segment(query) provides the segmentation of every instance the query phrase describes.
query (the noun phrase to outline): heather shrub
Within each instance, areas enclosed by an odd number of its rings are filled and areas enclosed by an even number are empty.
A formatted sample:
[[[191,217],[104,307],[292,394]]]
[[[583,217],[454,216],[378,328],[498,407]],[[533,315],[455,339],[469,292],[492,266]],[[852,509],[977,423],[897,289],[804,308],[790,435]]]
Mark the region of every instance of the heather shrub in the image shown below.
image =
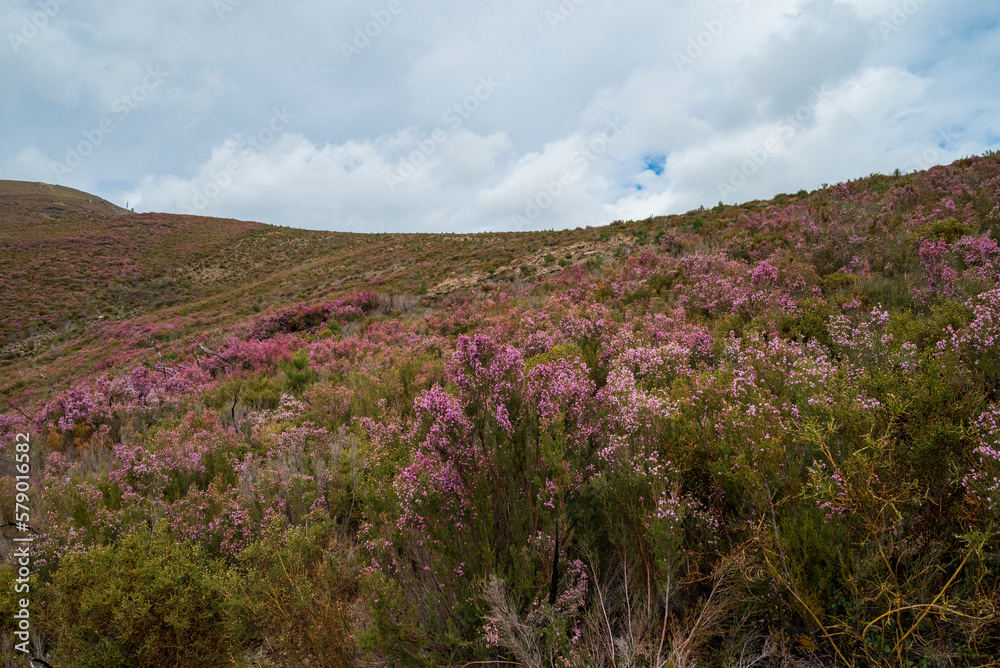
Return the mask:
[[[937,344],[943,356],[957,357],[958,366],[976,382],[989,395],[995,398],[1000,377],[1000,360],[996,354],[996,347],[1000,337],[1000,289],[995,288],[967,301],[965,305],[972,315],[972,319],[966,327],[958,330],[949,327],[945,330],[949,337]]]
[[[282,310],[260,321],[248,334],[247,339],[261,341],[281,333],[293,333],[314,328],[326,324],[331,317],[338,321],[345,322],[359,319],[375,311],[379,304],[379,298],[371,291],[364,291],[355,295],[319,305],[300,305]]]
[[[894,276],[887,276],[880,274],[859,278],[855,288],[860,298],[866,306],[873,306],[878,305],[892,311],[910,308],[913,302],[914,291],[909,278]]]
[[[480,613],[468,604],[479,599],[478,583],[493,572],[510,585],[516,604],[547,596],[550,583],[555,534],[568,488],[574,485],[573,460],[582,447],[586,419],[577,405],[588,393],[577,394],[572,383],[590,383],[582,367],[539,364],[531,370],[534,379],[560,372],[569,384],[560,393],[544,396],[536,411],[524,402],[524,360],[519,351],[479,335],[473,339],[462,338],[449,368],[449,380],[459,388],[458,399],[434,387],[416,400],[417,414],[422,423],[412,461],[399,475],[394,485],[401,506],[393,540],[373,526],[368,544],[382,572],[393,574],[393,584],[383,582],[375,615],[382,632],[398,639],[401,656],[414,657],[419,645],[402,642],[401,627],[421,629],[409,637],[447,646],[478,636]],[[454,609],[446,634],[429,621],[428,612]],[[386,609],[400,594],[409,602],[400,609]]]

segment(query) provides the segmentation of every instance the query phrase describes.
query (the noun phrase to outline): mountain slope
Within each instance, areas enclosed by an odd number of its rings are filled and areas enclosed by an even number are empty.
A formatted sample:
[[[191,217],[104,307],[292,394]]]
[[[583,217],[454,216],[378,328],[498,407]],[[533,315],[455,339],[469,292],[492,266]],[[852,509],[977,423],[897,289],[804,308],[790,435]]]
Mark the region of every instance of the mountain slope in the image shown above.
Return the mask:
[[[78,308],[78,318],[43,341],[48,312],[38,319],[40,333],[14,343],[0,369],[0,526],[0,637],[16,632],[14,541],[26,505],[32,531],[32,627],[45,644],[37,649],[53,665],[187,666],[554,665],[981,666],[1000,656],[1000,355],[1000,156],[988,154],[916,174],[875,175],[808,193],[584,230],[484,235],[359,235],[306,232],[194,217],[83,212],[53,220],[36,194],[10,247],[30,263],[57,256],[41,308]],[[15,303],[31,304],[29,277],[4,283]]]
[[[471,290],[481,293],[533,281],[569,266],[592,263],[597,255],[611,266],[647,246],[661,247],[664,235],[697,234],[706,248],[727,246],[731,255],[758,256],[738,249],[761,244],[763,232],[738,229],[737,221],[795,207],[824,222],[839,203],[846,186],[779,196],[768,202],[755,202],[596,228],[558,231],[467,235],[445,234],[361,234],[305,231],[240,221],[165,214],[132,214],[93,196],[66,188],[20,182],[0,182],[0,245],[0,251],[8,259],[0,295],[0,369],[7,368],[6,381],[0,381],[0,398],[37,383],[23,370],[41,365],[60,378],[63,364],[50,365],[52,360],[64,360],[75,374],[99,364],[111,352],[103,335],[108,323],[153,323],[174,320],[176,337],[190,337],[221,327],[232,327],[262,309],[335,297],[360,288],[436,303],[453,292]],[[931,207],[944,194],[904,195],[920,184],[969,169],[963,160],[953,166],[905,176],[876,175],[851,183],[850,190],[868,192],[874,206]],[[989,221],[993,199],[990,183],[976,183],[976,216]],[[821,273],[841,268],[828,264],[817,268]],[[850,260],[831,256],[830,262]]]

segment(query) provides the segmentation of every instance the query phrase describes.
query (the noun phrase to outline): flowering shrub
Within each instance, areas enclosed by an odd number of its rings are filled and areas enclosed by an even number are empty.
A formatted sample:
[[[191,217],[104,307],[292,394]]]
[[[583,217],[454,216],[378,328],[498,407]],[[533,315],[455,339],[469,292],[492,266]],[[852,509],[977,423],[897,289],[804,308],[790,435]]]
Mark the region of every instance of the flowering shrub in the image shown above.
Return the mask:
[[[833,350],[843,356],[850,367],[852,373],[857,374],[880,368],[897,368],[910,373],[915,369],[917,346],[910,342],[903,342],[900,346],[895,345],[893,334],[887,332],[887,325],[891,314],[876,307],[869,315],[857,317],[857,324],[852,324],[850,317],[844,315],[831,317],[829,327],[830,336],[833,343]]]
[[[227,340],[219,354],[225,362],[237,365],[245,370],[258,372],[274,365],[279,361],[290,359],[299,348],[301,344],[300,340],[293,336],[285,334],[280,334],[261,340],[252,338],[246,342],[235,338]]]
[[[945,355],[956,356],[960,362],[958,368],[978,378],[985,388],[995,394],[997,381],[1000,380],[1000,361],[996,354],[997,346],[1000,341],[1000,288],[994,288],[966,302],[965,307],[972,313],[972,320],[969,325],[956,331],[949,324],[945,330],[949,336],[940,340],[937,345],[940,352]]]
[[[279,333],[293,333],[316,327],[331,319],[342,322],[358,319],[373,311],[378,306],[378,297],[372,291],[363,291],[358,294],[322,304],[308,306],[301,305],[286,309],[264,319],[249,332],[247,339],[265,340]]]
[[[974,425],[978,433],[979,443],[974,453],[978,463],[963,481],[972,496],[984,505],[987,512],[995,517],[1000,509],[1000,405],[994,404],[977,418]]]
[[[933,298],[953,298],[956,294],[955,284],[958,278],[958,274],[950,265],[948,260],[949,244],[945,241],[926,241],[921,244],[919,252],[927,287],[926,291],[917,290],[917,298],[920,303],[924,303]]]

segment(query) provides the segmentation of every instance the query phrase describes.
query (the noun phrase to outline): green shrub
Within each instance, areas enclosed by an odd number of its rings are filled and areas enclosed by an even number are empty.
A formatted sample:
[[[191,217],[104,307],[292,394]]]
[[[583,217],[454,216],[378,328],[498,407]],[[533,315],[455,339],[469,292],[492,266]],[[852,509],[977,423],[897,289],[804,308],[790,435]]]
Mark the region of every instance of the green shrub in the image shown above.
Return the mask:
[[[857,279],[856,288],[863,298],[863,302],[866,307],[877,306],[892,310],[898,310],[910,308],[913,303],[913,294],[909,279],[889,277],[877,274]]]
[[[946,219],[932,222],[920,227],[915,230],[915,235],[919,237],[935,240],[941,240],[951,243],[955,240],[961,237],[972,233],[972,226],[959,222],[954,218],[948,218]]]
[[[264,537],[241,554],[241,564],[246,568],[245,583],[233,596],[239,618],[247,620],[244,646],[262,643],[305,665],[330,667],[351,666],[357,650],[351,636],[350,604],[356,593],[356,574],[343,565],[343,555],[329,549],[334,525],[328,516],[307,527],[286,528],[277,522],[267,528]]]
[[[857,279],[856,275],[845,272],[841,269],[838,269],[834,272],[826,275],[821,278],[820,283],[821,287],[828,291],[835,291],[848,288],[853,285]]]
[[[65,557],[53,577],[54,590],[59,594],[48,604],[52,627],[47,630],[54,639],[55,653],[65,664],[84,668],[108,668],[140,666],[177,668],[231,665],[231,655],[235,650],[232,634],[239,621],[227,617],[227,596],[232,587],[232,577],[218,564],[210,561],[194,543],[178,543],[159,529],[155,534],[133,533],[116,546],[99,548]]]
[[[308,352],[303,351],[295,357],[289,362],[280,362],[279,365],[286,377],[286,387],[298,396],[304,391],[313,383],[319,379],[318,373],[314,370],[309,368]]]
[[[821,304],[815,300],[806,300],[803,309],[794,314],[780,314],[777,319],[777,327],[783,337],[804,342],[817,341],[828,347],[833,344],[827,326],[830,316],[835,313],[829,305]]]

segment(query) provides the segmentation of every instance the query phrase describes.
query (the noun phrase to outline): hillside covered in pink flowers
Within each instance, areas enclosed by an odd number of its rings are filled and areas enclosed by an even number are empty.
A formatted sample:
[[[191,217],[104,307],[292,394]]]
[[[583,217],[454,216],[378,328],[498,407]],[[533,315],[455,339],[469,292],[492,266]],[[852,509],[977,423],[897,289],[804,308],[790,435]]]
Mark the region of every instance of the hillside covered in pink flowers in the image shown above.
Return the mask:
[[[26,501],[35,538],[30,579],[32,652],[55,666],[650,666],[986,666],[1000,657],[1000,155],[990,154],[911,175],[880,175],[776,199],[579,230],[475,235],[348,235],[179,216],[68,209],[59,213],[15,195],[0,196],[0,247],[4,251],[0,373],[0,524],[16,523],[15,504]],[[0,654],[13,657],[18,569],[11,526],[0,529]],[[18,433],[30,439],[31,492],[17,496]]]

